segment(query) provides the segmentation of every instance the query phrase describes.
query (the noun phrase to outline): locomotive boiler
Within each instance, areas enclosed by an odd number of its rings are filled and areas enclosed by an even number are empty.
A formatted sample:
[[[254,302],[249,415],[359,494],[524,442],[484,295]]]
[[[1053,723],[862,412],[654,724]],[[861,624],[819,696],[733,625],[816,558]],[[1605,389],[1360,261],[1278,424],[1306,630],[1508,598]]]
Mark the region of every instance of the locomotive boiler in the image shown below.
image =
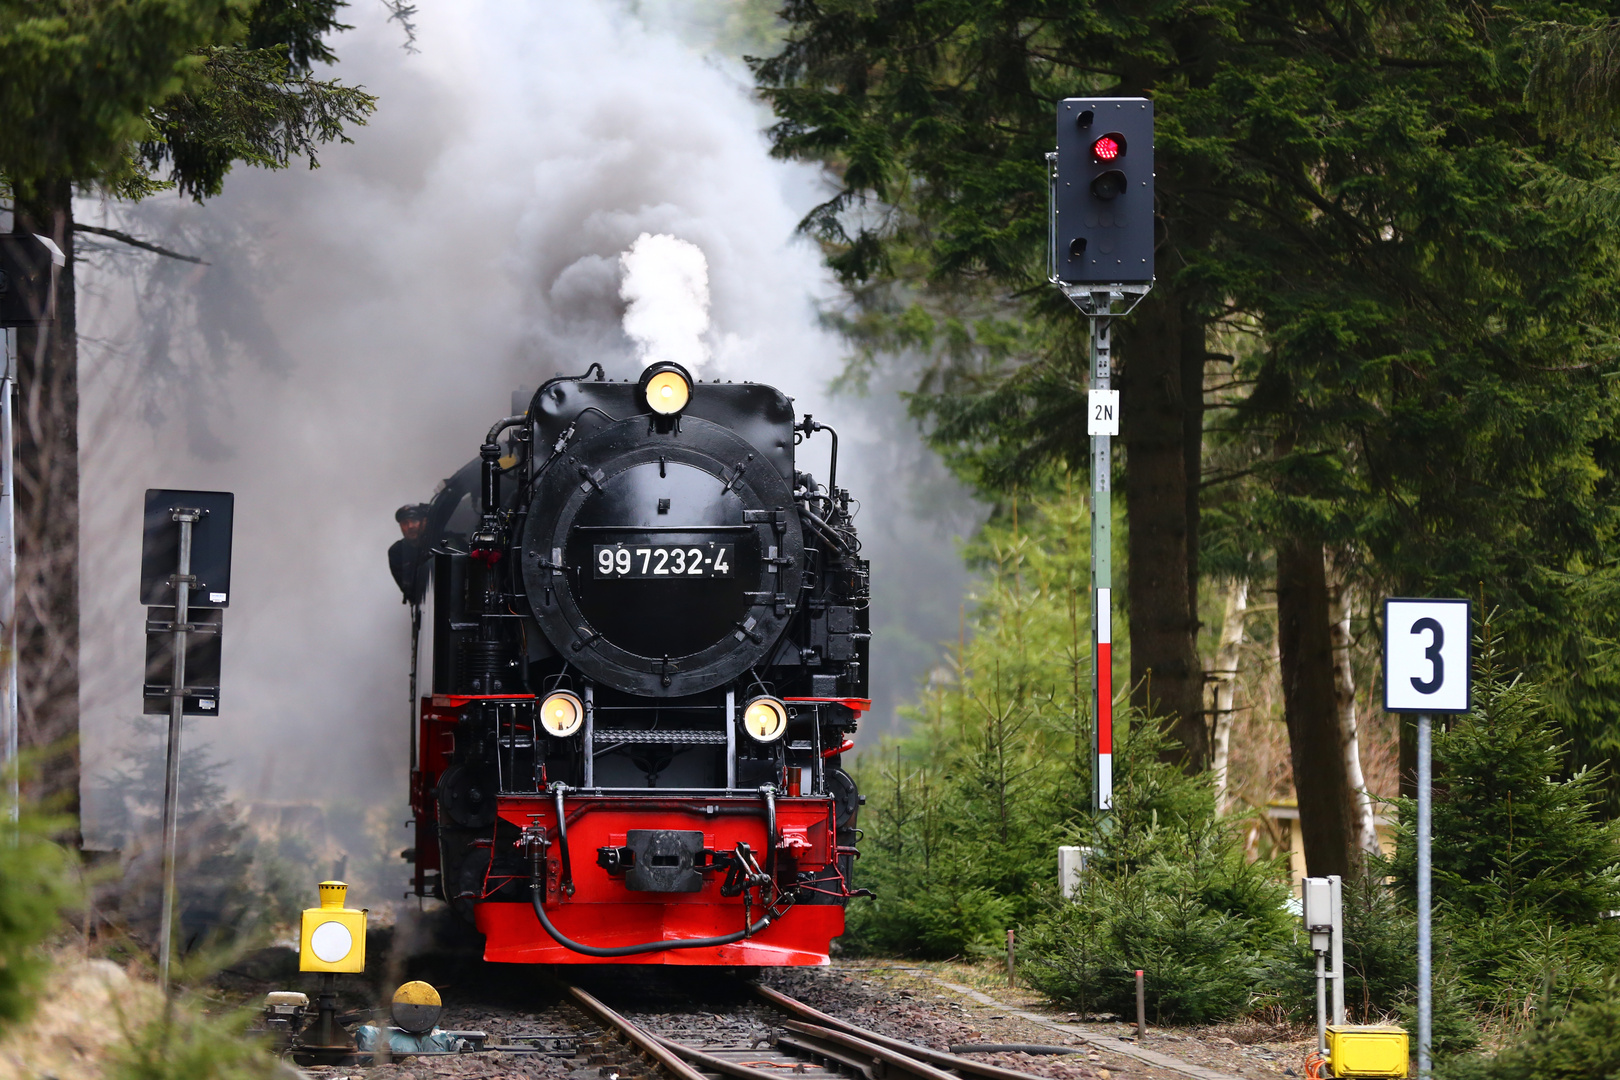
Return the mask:
[[[842,762],[867,700],[869,566],[861,557],[848,492],[836,486],[837,436],[769,385],[695,380],[676,363],[655,363],[635,381],[608,380],[596,364],[585,375],[553,378],[489,431],[476,460],[443,484],[390,555],[408,602],[431,607],[431,692],[415,700],[411,775],[416,893],[443,898],[484,933],[486,959],[506,962],[800,965],[825,963],[851,895],[860,797]],[[825,485],[795,466],[798,445],[819,432],[830,450]]]

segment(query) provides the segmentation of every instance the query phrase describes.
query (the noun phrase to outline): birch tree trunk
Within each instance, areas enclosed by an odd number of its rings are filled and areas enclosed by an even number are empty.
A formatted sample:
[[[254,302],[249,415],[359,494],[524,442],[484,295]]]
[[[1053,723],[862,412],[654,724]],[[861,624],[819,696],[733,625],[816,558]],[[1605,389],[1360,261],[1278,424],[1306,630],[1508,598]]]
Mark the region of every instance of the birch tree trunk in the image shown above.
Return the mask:
[[[1329,612],[1339,739],[1350,784],[1353,789],[1357,822],[1356,843],[1362,852],[1378,854],[1379,846],[1373,809],[1360,759],[1355,700],[1355,684],[1350,652],[1351,638],[1351,589],[1340,574],[1335,574],[1336,580],[1329,586]]]
[[[79,548],[78,397],[75,301],[75,248],[70,185],[64,181],[43,185],[39,198],[17,203],[16,228],[52,238],[67,258],[58,275],[56,322],[49,326],[20,328],[17,335],[17,398],[14,425],[17,575],[16,580],[20,746],[38,753],[29,785],[31,798],[60,798],[62,810],[76,814],[79,807]]]
[[[1230,739],[1234,716],[1235,690],[1247,603],[1247,581],[1238,579],[1231,582],[1226,589],[1225,608],[1220,640],[1215,659],[1214,678],[1214,722],[1212,767],[1215,779],[1215,793],[1217,812],[1225,814],[1230,807],[1229,782]]]

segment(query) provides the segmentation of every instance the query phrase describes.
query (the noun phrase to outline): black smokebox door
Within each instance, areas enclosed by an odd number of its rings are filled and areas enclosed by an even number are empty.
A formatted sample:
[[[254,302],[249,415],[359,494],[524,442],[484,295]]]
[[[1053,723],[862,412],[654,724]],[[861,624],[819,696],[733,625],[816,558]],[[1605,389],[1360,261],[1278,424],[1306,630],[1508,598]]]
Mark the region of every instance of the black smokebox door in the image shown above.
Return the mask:
[[[170,579],[177,571],[179,558],[179,523],[173,520],[174,510],[185,508],[204,512],[192,528],[191,573],[197,580],[190,592],[189,606],[204,608],[223,608],[229,605],[234,494],[227,492],[150,489],[146,490],[141,573],[141,604],[173,607],[177,600]]]

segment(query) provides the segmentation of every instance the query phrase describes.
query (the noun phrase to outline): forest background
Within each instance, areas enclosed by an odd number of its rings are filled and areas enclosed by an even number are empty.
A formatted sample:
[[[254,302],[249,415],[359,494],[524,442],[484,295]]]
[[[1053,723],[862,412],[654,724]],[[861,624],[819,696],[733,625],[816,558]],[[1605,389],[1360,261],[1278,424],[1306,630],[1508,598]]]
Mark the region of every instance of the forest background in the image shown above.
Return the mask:
[[[1369,708],[1379,595],[1469,595],[1491,618],[1478,722],[1462,722],[1440,740],[1448,955],[1442,974],[1446,1046],[1465,1049],[1485,1017],[1531,1023],[1567,1007],[1603,1009],[1620,957],[1603,915],[1620,908],[1613,820],[1620,788],[1609,762],[1620,739],[1614,592],[1616,276],[1613,8],[1598,4],[1043,3],[793,0],[774,22],[764,4],[737,4],[738,31],[762,42],[754,73],[779,122],[770,133],[779,154],[824,163],[836,190],[806,222],[847,291],[830,318],[851,340],[850,389],[896,362],[924,368],[912,404],[944,455],[998,509],[971,552],[984,584],[902,740],[866,760],[868,873],[881,897],[855,913],[851,945],[932,955],[970,954],[1016,923],[1037,943],[1031,975],[1055,996],[1108,1008],[1145,950],[1188,975],[1152,991],[1162,1019],[1214,1019],[1283,1000],[1303,963],[1279,904],[1287,888],[1254,812],[1294,791],[1309,871],[1354,876],[1353,954],[1364,1016],[1408,1004],[1409,866],[1375,861],[1369,815],[1409,781],[1410,739]],[[23,219],[61,236],[75,184],[133,197],[165,183],[201,197],[217,192],[233,162],[283,166],[365,119],[367,97],[309,77],[337,5],[132,0],[80,25],[81,7],[18,2],[0,7],[8,82],[0,166]],[[1158,286],[1120,331],[1123,450],[1118,463],[1131,719],[1121,752],[1120,807],[1105,839],[1089,815],[1084,605],[1085,339],[1079,316],[1044,282],[1045,174],[1055,101],[1078,92],[1153,96],[1158,118]],[[39,701],[64,699],[77,625],[50,552],[71,551],[72,424],[22,433],[23,575],[62,619],[26,643]],[[1099,851],[1078,903],[1056,902],[1052,846],[1066,838]],[[76,402],[70,351],[22,376],[55,418]],[[1466,838],[1537,835],[1536,849],[1471,847]]]
[[[1612,980],[1620,965],[1605,911],[1620,862],[1612,820],[1620,804],[1615,585],[1616,307],[1614,15],[1606,4],[1110,3],[789,0],[783,46],[753,63],[779,155],[824,163],[834,191],[805,221],[843,283],[851,386],[897,362],[921,366],[912,409],[954,469],[997,508],[969,557],[984,573],[958,642],[921,696],[910,735],[863,759],[867,875],[880,897],[853,915],[855,947],[938,956],[984,953],[1014,924],[1032,940],[1035,984],[1078,1007],[1127,1008],[1131,968],[1162,972],[1150,996],[1162,1017],[1205,1021],[1307,999],[1296,977],[1308,968],[1279,905],[1289,886],[1274,811],[1295,809],[1307,872],[1351,880],[1357,1012],[1370,1019],[1410,1010],[1412,733],[1373,705],[1381,596],[1470,597],[1484,619],[1478,708],[1440,737],[1441,1050],[1455,1054],[1496,1033],[1550,1022],[1581,1001],[1612,1027]],[[1122,394],[1116,563],[1125,567],[1123,664],[1132,716],[1115,815],[1091,813],[1085,322],[1046,278],[1046,151],[1053,146],[1055,103],[1070,95],[1150,96],[1155,102],[1157,284],[1117,332],[1115,385]],[[1055,897],[1055,846],[1067,841],[1092,853],[1074,900]],[[1545,1048],[1503,1056],[1504,1070],[1548,1061]]]

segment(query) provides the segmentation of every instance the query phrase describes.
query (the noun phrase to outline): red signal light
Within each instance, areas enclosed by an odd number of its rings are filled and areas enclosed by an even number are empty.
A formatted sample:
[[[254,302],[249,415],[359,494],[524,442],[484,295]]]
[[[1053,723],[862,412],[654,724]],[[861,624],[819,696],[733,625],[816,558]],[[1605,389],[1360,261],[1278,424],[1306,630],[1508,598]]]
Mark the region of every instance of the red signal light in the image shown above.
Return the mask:
[[[1113,161],[1122,156],[1125,151],[1125,142],[1122,136],[1116,133],[1110,133],[1099,138],[1092,144],[1091,151],[1094,160],[1101,162]]]

